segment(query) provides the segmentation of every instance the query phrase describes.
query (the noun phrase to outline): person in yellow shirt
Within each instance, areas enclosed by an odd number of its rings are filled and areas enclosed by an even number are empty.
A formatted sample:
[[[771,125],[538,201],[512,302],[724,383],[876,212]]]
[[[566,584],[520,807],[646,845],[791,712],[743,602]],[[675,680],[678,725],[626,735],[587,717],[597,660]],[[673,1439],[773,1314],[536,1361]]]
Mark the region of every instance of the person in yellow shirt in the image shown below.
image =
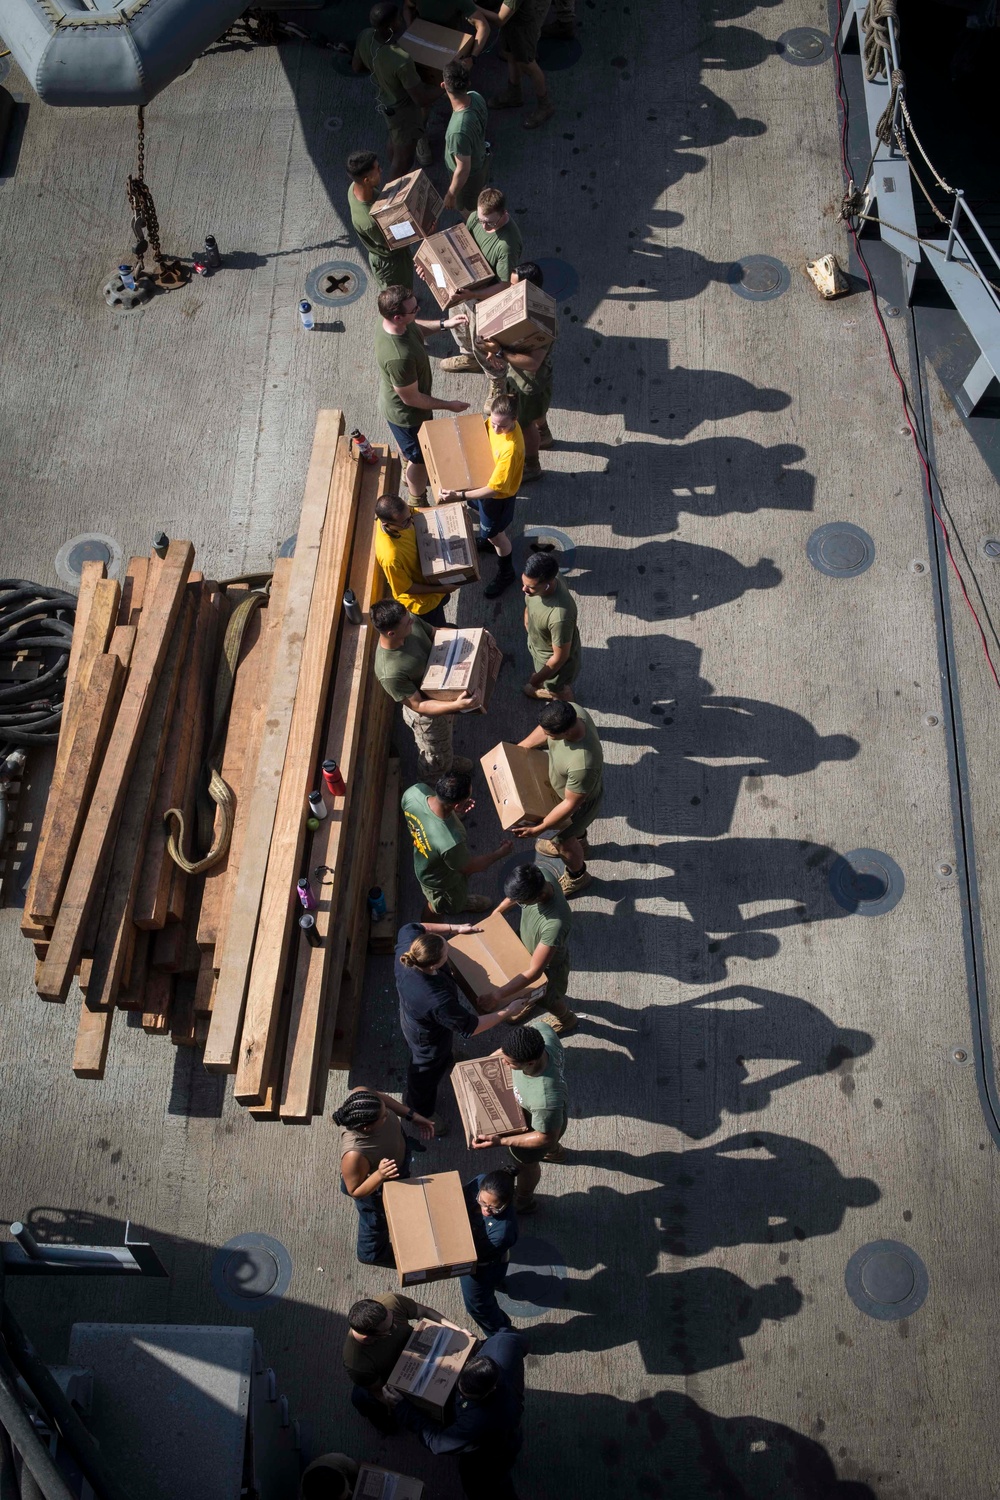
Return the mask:
[[[446,625],[444,605],[451,591],[427,584],[422,577],[411,508],[399,495],[384,494],[376,502],[376,558],[386,578],[392,596],[412,614],[433,627]]]
[[[511,558],[512,544],[505,530],[514,519],[514,502],[524,474],[525,450],[523,434],[517,420],[517,402],[515,397],[502,393],[492,400],[486,426],[494,462],[494,470],[487,484],[475,489],[442,491],[441,502],[458,499],[478,502],[480,521],[479,551],[487,551],[491,546],[498,556],[498,573],[484,591],[486,598],[496,598],[516,580]]]

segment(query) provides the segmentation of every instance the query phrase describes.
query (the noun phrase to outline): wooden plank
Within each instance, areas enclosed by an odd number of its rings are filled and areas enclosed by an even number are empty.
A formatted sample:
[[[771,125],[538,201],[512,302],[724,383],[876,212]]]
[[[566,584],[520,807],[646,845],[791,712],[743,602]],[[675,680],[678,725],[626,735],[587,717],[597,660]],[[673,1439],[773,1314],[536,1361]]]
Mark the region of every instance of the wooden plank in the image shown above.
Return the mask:
[[[83,573],[64,692],[64,700],[55,762],[32,871],[26,891],[22,931],[31,938],[38,936],[38,924],[33,922],[30,914],[34,902],[35,872],[41,868],[50,827],[94,663],[105,651],[115,622],[120,596],[119,584],[104,577],[104,563],[84,563]]]
[[[244,769],[250,755],[251,724],[257,705],[258,680],[264,655],[264,633],[269,619],[273,622],[278,612],[270,604],[257,610],[251,617],[245,629],[237,662],[234,685],[220,774],[234,795],[238,822],[243,803]],[[207,872],[198,923],[197,937],[200,947],[214,950],[233,844],[225,856]],[[219,829],[221,816],[217,813],[215,827]],[[281,572],[287,580],[287,566]]]
[[[386,905],[386,916],[379,921],[370,921],[368,950],[374,954],[391,954],[394,950],[398,925],[398,861],[401,783],[400,761],[393,755],[388,761],[373,884],[381,889]]]
[[[253,786],[258,762],[263,724],[267,709],[285,600],[291,575],[292,559],[277,559],[275,565],[266,620],[262,627],[265,633],[259,649],[259,659],[256,677],[256,696],[247,734],[246,752],[241,781],[243,794],[237,805],[228,858],[228,869],[235,873],[223,883],[217,921],[215,953],[217,971],[225,948],[226,937],[236,886],[235,874],[240,867],[245,836],[249,822]]]
[[[43,925],[53,925],[95,785],[124,684],[125,671],[116,655],[104,655],[95,662],[81,707],[66,772],[54,797],[50,792],[51,815],[47,816],[48,830],[41,862],[33,878],[32,919]]]
[[[111,1008],[99,1011],[91,1010],[84,1001],[81,1008],[72,1064],[73,1073],[79,1078],[102,1079],[104,1076],[115,1009]]]
[[[234,1095],[241,1102],[260,1102],[266,1092],[292,935],[292,918],[298,907],[295,894],[306,838],[305,814],[308,794],[317,784],[324,711],[341,619],[363,466],[353,460],[351,440],[343,436],[337,446],[328,505],[300,663],[260,907],[255,947],[249,977],[246,1006]]]
[[[130,664],[137,631],[137,626],[128,624],[120,625],[113,628],[108,648],[108,653],[116,656],[127,671]]]
[[[196,1041],[195,1022],[195,981],[187,977],[176,979],[169,1014],[169,1024],[171,1041],[177,1046],[194,1046]]]
[[[150,963],[152,969],[159,972],[172,973],[180,973],[185,947],[185,935],[181,924],[173,924],[153,934]]]
[[[174,976],[150,969],[147,981],[142,1018],[142,1029],[151,1033],[166,1034],[169,1030],[169,1014],[174,991]]]
[[[343,623],[330,703],[323,757],[336,759],[346,782],[346,796],[332,800],[330,814],[313,836],[309,866],[324,864],[333,872],[319,891],[316,923],[321,945],[315,948],[298,938],[280,1111],[283,1120],[306,1120],[311,1114],[315,1082],[330,1010],[336,1007],[347,936],[337,918],[346,886],[346,844],[352,820],[356,820],[355,795],[361,785],[359,750],[367,688],[373,676],[371,662],[378,639],[366,612],[361,626]],[[383,448],[379,466],[368,466],[363,479],[351,566],[351,585],[363,606],[379,596],[385,584],[374,556],[374,504],[379,494],[399,483],[398,461],[387,460]]]
[[[214,952],[210,950],[202,950],[198,975],[195,1002],[196,1015],[209,1017],[213,1008],[217,978],[214,967]]]
[[[245,840],[246,857],[240,860],[219,970],[219,984],[205,1056],[205,1066],[231,1070],[237,1058],[250,963],[253,953],[268,851],[274,827],[276,809],[316,571],[338,440],[344,424],[340,411],[319,412],[284,613],[277,641],[274,669],[251,796]]]
[[[119,615],[119,624],[136,626],[143,601],[149,563],[148,555],[130,557],[122,584],[122,594]]]
[[[122,985],[118,992],[116,1004],[119,1009],[140,1010],[144,1009],[144,997],[149,968],[149,953],[151,934],[146,930],[134,929],[130,971],[128,978]]]
[[[41,994],[48,999],[64,1002],[81,951],[85,926],[96,897],[95,878],[110,853],[158,683],[182,602],[184,587],[193,562],[193,548],[189,542],[171,542],[148,606],[144,605],[129,676],[91,804],[91,808],[64,894],[43,969]]]

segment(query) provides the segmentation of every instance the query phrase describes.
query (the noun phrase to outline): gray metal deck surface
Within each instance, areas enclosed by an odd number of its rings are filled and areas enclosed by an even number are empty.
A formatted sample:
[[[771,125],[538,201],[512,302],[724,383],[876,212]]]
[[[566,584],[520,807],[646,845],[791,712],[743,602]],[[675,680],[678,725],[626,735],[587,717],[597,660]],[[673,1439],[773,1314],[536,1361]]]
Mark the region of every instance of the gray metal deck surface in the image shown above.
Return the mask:
[[[998,1158],[979,1100],[969,997],[963,896],[953,808],[933,566],[918,469],[867,299],[820,304],[799,269],[807,258],[848,247],[834,219],[841,194],[832,67],[790,68],[772,45],[791,26],[829,27],[819,0],[769,6],[585,2],[582,58],[550,79],[559,114],[539,133],[500,113],[491,120],[496,182],[507,188],[530,255],[568,261],[580,278],[562,313],[547,477],[519,503],[519,525],[558,527],[572,542],[585,650],[579,696],[600,725],[609,765],[591,889],[576,902],[574,991],[584,1023],[567,1048],[573,1115],[565,1166],[544,1168],[542,1210],[525,1228],[524,1258],[566,1274],[518,1272],[518,1289],[543,1307],[531,1320],[526,1441],[516,1483],[525,1500],[580,1494],[989,1500],[999,1485],[989,1372],[1000,1329],[994,1257]],[[365,84],[343,78],[325,52],[294,46],[209,55],[150,108],[148,166],[168,250],[186,252],[212,231],[230,260],[225,270],[130,316],[109,313],[96,292],[126,246],[122,181],[132,164],[131,119],[113,112],[54,112],[32,102],[14,175],[0,185],[5,572],[50,582],[57,547],[88,530],[144,551],[156,527],[196,540],[208,573],[265,566],[296,523],[316,406],[343,405],[352,425],[383,439],[372,372],[370,294],[305,336],[294,311],[308,272],[324,260],[360,260],[345,228],[345,154],[381,140]],[[338,1354],[353,1296],[393,1283],[353,1262],[353,1213],[338,1193],[336,1128],[255,1124],[185,1051],[120,1025],[103,1084],[71,1077],[74,1007],[44,1006],[32,993],[30,951],[11,911],[0,916],[4,1144],[0,1214],[89,1242],[119,1236],[126,1215],[163,1251],[169,1283],[19,1284],[9,1292],[28,1333],[60,1361],[73,1321],[240,1322],[214,1298],[209,1270],[216,1247],[250,1229],[281,1239],[295,1262],[289,1294],[252,1321],[296,1413],[311,1418],[314,1441],[419,1473],[444,1500],[459,1494],[452,1470],[405,1439],[382,1444],[350,1409]],[[954,617],[990,976],[995,961],[997,697],[963,616]],[[873,1241],[903,1241],[926,1265],[930,1290],[920,1309],[895,1322],[867,1316],[846,1293],[850,1258]],[[458,618],[486,621],[511,657],[489,718],[461,731],[472,753],[526,732],[534,716],[519,691],[526,664],[516,595],[489,606],[465,589]],[[994,483],[931,375],[926,389],[938,464],[973,541],[995,513]],[[373,961],[355,1081],[399,1085],[404,1071],[388,961]],[[906,877],[902,900],[881,917],[846,909],[828,884],[838,856],[865,847],[888,854]],[[805,546],[816,527],[840,520],[865,529],[876,559],[861,576],[833,579],[810,565]],[[729,266],[747,254],[774,255],[792,271],[785,295],[759,304],[733,295]],[[454,1137],[432,1148],[428,1164],[476,1168]],[[477,848],[498,837],[482,796],[471,838]],[[440,377],[445,393],[480,398],[477,382]],[[458,1287],[443,1284],[430,1300],[457,1317]],[[481,68],[485,93],[503,76],[494,59]]]

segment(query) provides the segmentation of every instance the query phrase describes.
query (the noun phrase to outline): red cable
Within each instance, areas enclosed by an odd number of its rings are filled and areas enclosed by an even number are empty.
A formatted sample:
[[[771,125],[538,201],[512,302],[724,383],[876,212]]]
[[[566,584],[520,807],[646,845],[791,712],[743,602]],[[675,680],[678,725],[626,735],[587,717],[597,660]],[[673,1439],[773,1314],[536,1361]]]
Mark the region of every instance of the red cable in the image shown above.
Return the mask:
[[[848,227],[852,237],[856,254],[865,274],[875,314],[887,352],[891,370],[900,388],[904,416],[924,475],[924,482],[930,508],[942,534],[947,557],[959,583],[964,600],[975,622],[994,684],[1000,691],[1000,677],[991,655],[986,634],[979,615],[969,595],[963,575],[952,551],[948,528],[934,500],[931,470],[911,415],[912,405],[906,385],[900,372],[879,304],[874,281],[861,248],[858,231],[848,219]],[[836,92],[841,111],[841,152],[843,169],[848,181],[852,180],[847,144],[848,122],[848,107],[844,96],[841,58],[838,44],[843,24],[843,0],[838,0],[838,28],[835,43],[836,73]]]

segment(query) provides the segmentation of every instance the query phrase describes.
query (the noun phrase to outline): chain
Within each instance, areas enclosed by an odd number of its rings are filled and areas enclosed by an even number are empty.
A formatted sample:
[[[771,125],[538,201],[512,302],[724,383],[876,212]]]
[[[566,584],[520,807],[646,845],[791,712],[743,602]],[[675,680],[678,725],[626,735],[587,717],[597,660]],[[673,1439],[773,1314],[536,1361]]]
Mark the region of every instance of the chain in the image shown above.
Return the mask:
[[[137,112],[137,162],[135,175],[128,175],[126,193],[132,217],[132,227],[136,237],[132,252],[138,257],[137,271],[139,275],[146,275],[145,255],[151,249],[157,268],[153,276],[160,288],[169,289],[186,283],[190,277],[190,270],[176,259],[164,257],[161,247],[158,217],[151,191],[145,181],[145,129],[144,108],[139,106]]]

